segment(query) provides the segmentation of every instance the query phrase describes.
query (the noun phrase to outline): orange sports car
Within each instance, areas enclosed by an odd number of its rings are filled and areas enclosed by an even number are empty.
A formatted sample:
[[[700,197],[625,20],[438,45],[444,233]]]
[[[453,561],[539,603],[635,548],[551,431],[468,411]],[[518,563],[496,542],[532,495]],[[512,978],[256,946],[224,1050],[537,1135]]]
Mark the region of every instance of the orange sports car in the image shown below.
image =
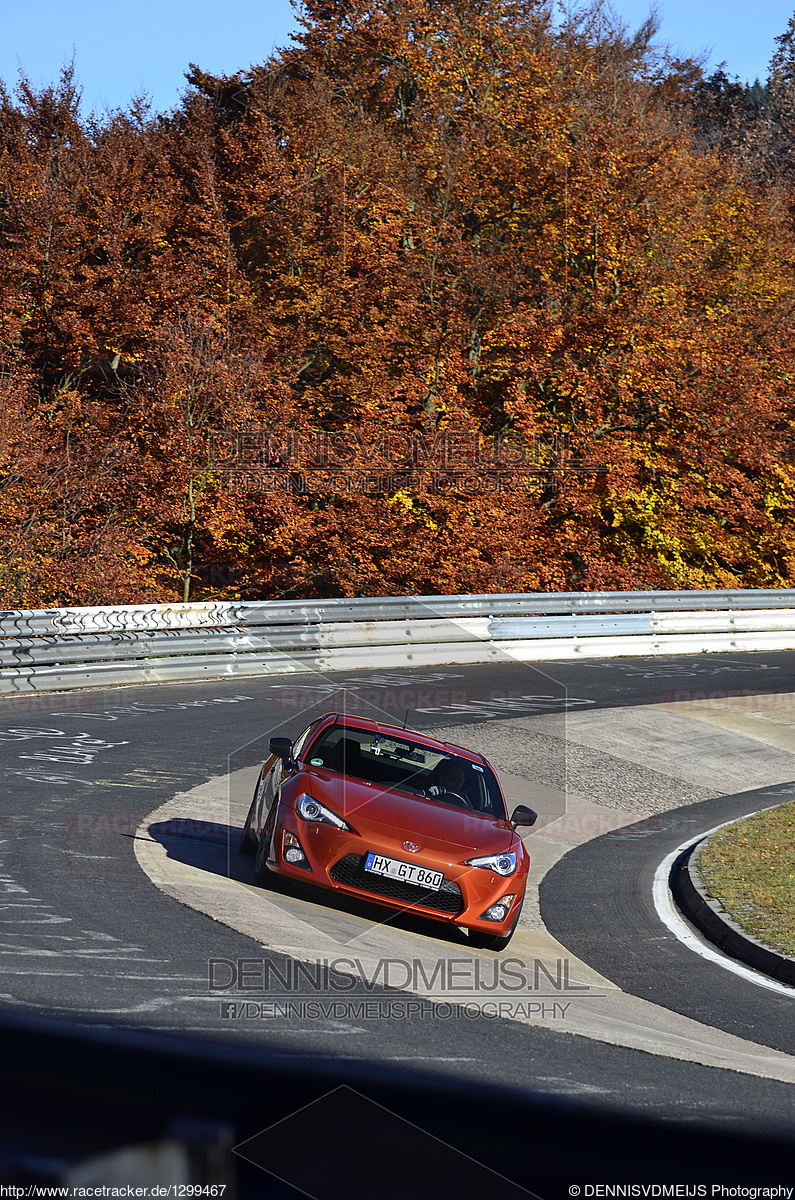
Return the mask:
[[[530,863],[516,826],[533,826],[537,814],[519,805],[509,817],[496,775],[483,755],[400,728],[331,713],[312,723],[294,743],[283,737],[270,738],[270,756],[263,766],[240,840],[240,852],[254,856],[255,881],[266,887],[271,872],[466,928],[473,946],[498,950],[507,945],[519,919]]]

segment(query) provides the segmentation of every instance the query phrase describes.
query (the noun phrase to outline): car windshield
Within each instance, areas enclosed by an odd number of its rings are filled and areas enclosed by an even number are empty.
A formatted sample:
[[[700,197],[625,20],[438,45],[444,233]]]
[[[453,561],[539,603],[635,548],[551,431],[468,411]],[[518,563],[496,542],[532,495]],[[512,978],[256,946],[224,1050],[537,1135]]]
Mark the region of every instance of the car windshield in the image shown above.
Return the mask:
[[[505,818],[505,809],[495,777],[486,764],[478,764],[459,756],[416,743],[410,739],[345,725],[334,725],[323,730],[304,752],[302,758],[311,766],[320,767],[393,789],[494,816]]]

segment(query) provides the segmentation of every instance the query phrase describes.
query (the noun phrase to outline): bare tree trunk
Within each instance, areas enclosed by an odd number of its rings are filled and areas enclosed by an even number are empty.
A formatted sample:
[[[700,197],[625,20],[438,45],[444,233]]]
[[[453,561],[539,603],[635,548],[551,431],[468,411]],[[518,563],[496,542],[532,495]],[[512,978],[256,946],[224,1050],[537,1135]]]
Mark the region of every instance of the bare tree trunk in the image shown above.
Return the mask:
[[[189,519],[187,529],[185,545],[186,549],[186,560],[183,587],[183,602],[188,604],[190,597],[190,591],[193,560],[194,533],[196,509],[193,488],[193,480],[191,476],[188,485]]]

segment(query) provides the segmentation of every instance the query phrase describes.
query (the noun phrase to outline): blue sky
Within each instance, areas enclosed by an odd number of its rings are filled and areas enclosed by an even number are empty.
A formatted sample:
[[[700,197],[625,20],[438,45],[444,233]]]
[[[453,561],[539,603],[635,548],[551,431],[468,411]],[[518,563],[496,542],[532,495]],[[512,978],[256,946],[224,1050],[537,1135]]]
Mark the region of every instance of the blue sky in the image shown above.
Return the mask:
[[[13,88],[20,64],[35,85],[54,81],[65,61],[74,57],[87,111],[126,106],[135,92],[147,92],[156,110],[166,110],[176,104],[185,85],[184,74],[191,60],[212,73],[231,73],[267,58],[275,46],[286,44],[295,18],[289,0],[237,0],[226,8],[208,0],[61,0],[0,0],[0,76]],[[662,37],[685,56],[707,50],[711,65],[726,60],[730,74],[752,81],[757,75],[764,79],[776,35],[785,31],[795,0],[662,0],[657,4],[662,18]],[[614,0],[614,8],[630,26],[637,26],[649,12],[649,0]]]

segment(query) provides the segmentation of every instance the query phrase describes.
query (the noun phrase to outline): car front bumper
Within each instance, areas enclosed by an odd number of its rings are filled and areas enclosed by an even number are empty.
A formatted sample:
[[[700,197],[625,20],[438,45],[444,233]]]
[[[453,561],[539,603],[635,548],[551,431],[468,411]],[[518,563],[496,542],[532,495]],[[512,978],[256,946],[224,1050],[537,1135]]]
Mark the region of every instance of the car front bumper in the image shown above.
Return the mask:
[[[408,852],[396,840],[368,833],[364,836],[319,822],[306,821],[298,817],[293,807],[283,804],[277,823],[268,861],[269,868],[278,874],[380,904],[503,937],[513,928],[526,885],[529,864],[525,855],[520,854],[517,870],[511,876],[502,876],[488,869],[469,866],[437,851],[427,850],[415,855]],[[444,882],[438,891],[364,870],[364,860],[369,852],[443,872]],[[515,896],[503,921],[483,919],[482,914],[508,894]],[[285,833],[292,834],[304,853],[304,862],[299,865],[285,860]],[[472,858],[479,852],[470,848],[465,853]]]

